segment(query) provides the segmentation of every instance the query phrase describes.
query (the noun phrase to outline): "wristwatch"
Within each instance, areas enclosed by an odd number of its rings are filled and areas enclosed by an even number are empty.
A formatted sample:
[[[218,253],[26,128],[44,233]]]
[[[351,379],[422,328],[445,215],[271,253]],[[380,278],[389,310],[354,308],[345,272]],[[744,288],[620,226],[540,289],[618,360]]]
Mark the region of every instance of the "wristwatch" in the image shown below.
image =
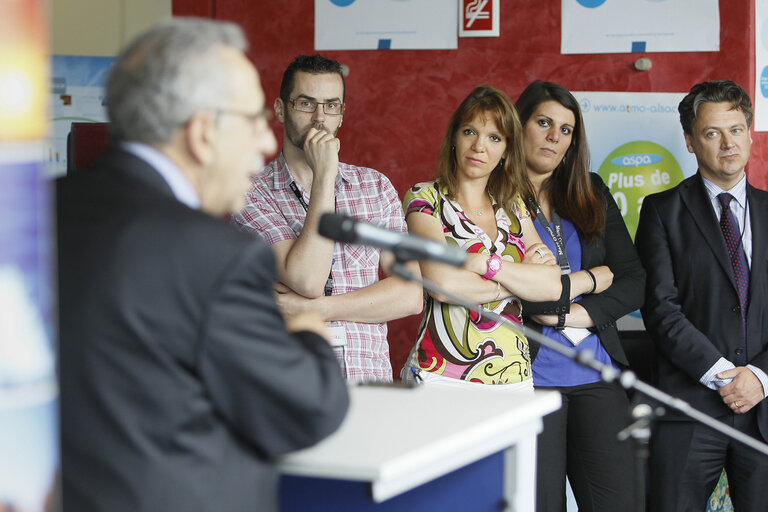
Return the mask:
[[[487,272],[481,277],[485,280],[491,279],[501,270],[503,261],[499,255],[494,253],[490,257],[487,261]]]

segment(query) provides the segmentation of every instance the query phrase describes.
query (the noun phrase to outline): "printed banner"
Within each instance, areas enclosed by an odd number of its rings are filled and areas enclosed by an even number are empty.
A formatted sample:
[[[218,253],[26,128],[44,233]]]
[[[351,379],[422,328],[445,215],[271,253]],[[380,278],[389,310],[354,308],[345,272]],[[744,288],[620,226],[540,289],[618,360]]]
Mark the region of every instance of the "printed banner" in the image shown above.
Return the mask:
[[[50,181],[45,178],[43,162],[39,158],[41,143],[20,146],[0,143],[0,310],[2,314],[0,325],[0,510],[23,512],[37,512],[48,510],[53,496],[58,465],[58,422],[54,346],[54,301],[52,295],[52,239]]]
[[[51,112],[51,127],[48,142],[44,149],[43,159],[46,163],[46,174],[50,177],[65,175],[67,167],[67,138],[73,122],[107,122],[104,89],[107,75],[114,59],[110,57],[95,57],[52,55],[51,60],[52,71],[50,96]]]
[[[755,7],[756,20],[755,27],[755,78],[756,78],[754,98],[755,103],[754,108],[754,121],[753,126],[755,131],[768,131],[768,0],[755,0]]]
[[[58,423],[55,351],[55,305],[53,279],[53,230],[51,184],[45,176],[42,155],[47,125],[48,96],[47,33],[44,0],[0,2],[0,155],[0,512],[45,512],[58,509],[55,489],[59,471]]]
[[[633,240],[637,227],[642,201],[647,195],[674,187],[685,178],[695,173],[697,168],[695,157],[686,148],[677,108],[685,93],[629,93],[607,92],[573,92],[582,109],[589,146],[592,170],[600,175],[610,190],[620,210]],[[620,319],[619,328],[626,330],[644,330],[640,316],[637,312]]]
[[[654,52],[719,51],[720,28],[718,0],[562,0],[561,21],[561,54]]]
[[[430,49],[457,49],[457,11],[455,2],[443,0],[315,0],[315,50]]]
[[[598,172],[610,189],[621,211],[630,233],[634,237],[643,198],[649,194],[671,188],[687,177],[695,173],[697,166],[695,158],[686,148],[677,108],[685,93],[629,93],[607,92],[573,92],[582,108],[590,150],[592,170]]]

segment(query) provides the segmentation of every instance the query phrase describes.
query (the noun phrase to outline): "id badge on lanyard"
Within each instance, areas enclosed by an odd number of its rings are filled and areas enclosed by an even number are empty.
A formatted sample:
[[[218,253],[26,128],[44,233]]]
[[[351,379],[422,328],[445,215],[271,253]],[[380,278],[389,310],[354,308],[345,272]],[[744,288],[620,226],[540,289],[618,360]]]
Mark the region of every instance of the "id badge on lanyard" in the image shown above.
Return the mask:
[[[537,205],[536,213],[536,217],[552,239],[556,249],[558,263],[561,269],[561,274],[569,274],[571,270],[567,257],[565,242],[561,218],[553,209],[552,216],[554,230],[544,215],[539,205]],[[565,326],[558,331],[574,346],[578,346],[590,333],[589,329]]]
[[[346,332],[344,326],[341,322],[333,321],[331,322],[327,322],[326,325],[329,331],[331,344],[334,347],[343,347],[347,345]]]

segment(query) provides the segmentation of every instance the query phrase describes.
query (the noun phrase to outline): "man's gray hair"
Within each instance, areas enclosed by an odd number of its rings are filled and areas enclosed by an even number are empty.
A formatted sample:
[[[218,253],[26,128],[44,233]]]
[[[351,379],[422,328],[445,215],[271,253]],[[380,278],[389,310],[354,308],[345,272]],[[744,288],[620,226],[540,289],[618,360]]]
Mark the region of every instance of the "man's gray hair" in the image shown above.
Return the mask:
[[[678,109],[680,116],[680,121],[685,134],[692,135],[695,122],[699,107],[705,103],[719,103],[723,102],[731,104],[731,110],[740,110],[745,116],[747,127],[751,127],[753,116],[752,103],[748,93],[739,85],[729,80],[715,80],[700,83],[693,86],[689,92],[680,103]]]
[[[186,123],[196,111],[226,105],[230,91],[229,76],[221,62],[217,50],[222,47],[231,47],[244,52],[247,48],[247,42],[240,28],[233,23],[197,18],[173,18],[155,26],[136,38],[121,52],[109,74],[106,87],[107,110],[110,122],[110,131],[113,139],[151,143],[167,143],[176,129]]]

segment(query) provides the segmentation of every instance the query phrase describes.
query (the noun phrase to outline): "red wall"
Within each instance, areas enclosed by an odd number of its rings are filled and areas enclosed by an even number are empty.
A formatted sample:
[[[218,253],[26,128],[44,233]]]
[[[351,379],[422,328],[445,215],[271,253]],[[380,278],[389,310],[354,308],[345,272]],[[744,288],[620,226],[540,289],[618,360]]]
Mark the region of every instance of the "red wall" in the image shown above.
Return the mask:
[[[502,0],[500,38],[459,39],[459,50],[423,51],[336,51],[323,53],[349,66],[350,73],[347,79],[347,112],[340,136],[342,142],[341,157],[343,161],[378,169],[390,178],[401,196],[409,186],[432,176],[435,157],[449,116],[458,104],[475,85],[487,82],[506,91],[514,101],[530,80],[539,79],[557,82],[573,91],[686,92],[695,82],[727,78],[738,82],[754,96],[754,1],[720,1],[721,43],[719,52],[580,55],[560,55],[560,0],[541,0],[534,2],[513,2]],[[278,95],[282,71],[296,55],[314,53],[314,0],[278,0],[255,2],[248,0],[173,0],[174,15],[196,15],[236,21],[244,27],[251,41],[250,56],[260,71],[265,90],[270,102]],[[397,374],[414,340],[419,316],[389,324],[393,366]],[[762,162],[768,150],[768,134],[753,134],[754,145],[748,174],[751,182],[761,188],[768,188],[768,179]],[[653,61],[652,70],[645,72],[634,71],[633,62],[643,55]],[[281,125],[275,122],[275,133],[282,135]]]

